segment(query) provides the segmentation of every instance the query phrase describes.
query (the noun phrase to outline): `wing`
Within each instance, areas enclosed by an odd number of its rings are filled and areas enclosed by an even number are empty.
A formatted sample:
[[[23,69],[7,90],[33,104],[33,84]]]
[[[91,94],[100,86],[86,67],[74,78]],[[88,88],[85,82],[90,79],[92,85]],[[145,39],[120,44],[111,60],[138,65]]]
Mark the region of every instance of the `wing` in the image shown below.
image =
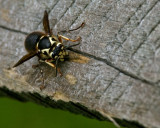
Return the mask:
[[[48,14],[46,10],[45,9],[43,20],[43,24],[44,30],[46,34],[52,35],[51,30],[49,25]]]
[[[29,53],[22,57],[13,67],[13,68],[18,66],[28,60],[37,55],[37,53],[36,52],[33,52]]]

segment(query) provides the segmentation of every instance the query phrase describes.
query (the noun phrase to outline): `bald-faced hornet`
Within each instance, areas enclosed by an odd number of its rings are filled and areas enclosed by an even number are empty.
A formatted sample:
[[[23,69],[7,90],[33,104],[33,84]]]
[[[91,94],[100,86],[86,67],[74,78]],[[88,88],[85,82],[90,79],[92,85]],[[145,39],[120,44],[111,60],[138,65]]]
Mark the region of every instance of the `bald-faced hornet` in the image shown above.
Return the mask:
[[[35,56],[38,56],[39,60],[44,62],[51,66],[51,67],[56,68],[56,74],[57,76],[57,71],[62,75],[60,68],[57,67],[58,61],[64,61],[67,55],[68,57],[68,53],[66,50],[71,47],[78,45],[80,43],[72,45],[68,46],[68,47],[64,45],[62,39],[73,42],[80,41],[81,38],[79,37],[75,40],[70,39],[61,35],[58,32],[57,36],[55,36],[52,34],[52,30],[50,28],[47,11],[45,11],[44,14],[43,21],[43,25],[45,33],[37,31],[35,32],[30,33],[26,38],[24,44],[26,49],[28,53],[21,58],[13,67],[19,66],[19,65]],[[67,31],[73,31],[79,29],[79,28],[84,26],[84,21],[79,27],[75,29],[69,30]]]

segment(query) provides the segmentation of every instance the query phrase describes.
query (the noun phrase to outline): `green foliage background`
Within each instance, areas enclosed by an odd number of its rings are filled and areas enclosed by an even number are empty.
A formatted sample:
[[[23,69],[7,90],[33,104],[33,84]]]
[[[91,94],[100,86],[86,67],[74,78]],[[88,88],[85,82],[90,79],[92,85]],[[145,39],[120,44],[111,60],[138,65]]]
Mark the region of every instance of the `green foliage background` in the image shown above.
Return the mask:
[[[42,106],[30,102],[24,103],[22,103],[18,101],[12,99],[4,98],[0,98],[0,128],[76,128],[83,128],[81,127],[88,128],[116,128],[112,123],[104,121],[98,121],[93,119],[89,119],[80,115],[76,115],[65,111],[49,108],[46,108]]]

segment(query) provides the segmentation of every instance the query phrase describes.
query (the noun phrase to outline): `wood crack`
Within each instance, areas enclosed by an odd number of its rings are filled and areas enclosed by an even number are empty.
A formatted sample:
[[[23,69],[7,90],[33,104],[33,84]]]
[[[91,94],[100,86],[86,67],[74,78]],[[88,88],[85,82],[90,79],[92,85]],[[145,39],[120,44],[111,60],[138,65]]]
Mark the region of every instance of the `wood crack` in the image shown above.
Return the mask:
[[[136,80],[138,80],[144,83],[151,85],[156,85],[157,83],[152,82],[143,78],[137,76],[130,72],[128,72],[125,70],[115,66],[114,64],[107,60],[99,57],[97,57],[91,54],[83,52],[80,51],[75,49],[70,48],[68,49],[72,51],[80,54],[94,59],[100,61],[104,62],[105,63],[109,66],[117,70],[121,73],[132,78]]]
[[[2,7],[0,12],[1,16],[0,28],[1,32],[0,51],[1,69],[0,92],[0,96],[8,96],[23,101],[31,101],[49,107],[69,111],[73,113],[80,114],[87,117],[105,121],[112,118],[119,124],[131,128],[141,128],[140,124],[146,127],[153,127],[158,128],[160,124],[159,114],[160,110],[157,106],[160,106],[160,102],[157,101],[160,99],[160,81],[158,77],[160,74],[159,66],[160,62],[159,54],[160,48],[159,26],[160,28],[159,9],[160,2],[157,0],[126,1],[114,0],[109,1],[101,0],[97,2],[96,0],[78,1],[79,0],[64,1],[36,2],[24,3],[26,6],[21,6],[24,2],[16,3],[8,0],[0,6]],[[45,9],[49,13],[50,21],[53,33],[64,28],[70,29],[74,28],[83,21],[87,23],[82,31],[76,31],[72,33],[63,33],[71,38],[76,39],[78,33],[82,38],[81,47],[70,47],[69,56],[71,62],[68,61],[57,64],[62,71],[64,77],[60,77],[59,74],[55,77],[55,70],[45,64],[41,64],[40,68],[44,69],[44,77],[46,88],[41,91],[39,87],[43,84],[39,68],[33,71],[31,65],[38,62],[36,58],[31,59],[19,67],[12,69],[12,63],[19,59],[25,51],[24,46],[20,41],[33,31],[26,31],[30,29],[34,31],[41,30],[43,31],[42,14]],[[40,8],[42,9],[40,15],[38,9]],[[66,45],[71,42],[64,41]],[[133,52],[134,59],[131,57]],[[36,8],[27,8],[32,6]],[[119,48],[116,52],[117,46]]]
[[[119,34],[121,32],[119,31],[123,31],[122,30],[125,26],[126,25],[128,24],[131,19],[131,18],[135,16],[137,11],[141,9],[142,5],[146,2],[146,0],[141,4],[139,5],[135,11],[136,12],[132,14],[128,19],[127,21],[126,19],[126,21],[123,25],[118,31]]]
[[[158,39],[152,44],[156,44],[160,39],[160,37],[156,38]],[[156,48],[156,51],[159,47],[160,49],[160,43]]]
[[[121,41],[122,44],[117,47],[116,50],[120,49],[118,48],[121,47],[124,42],[128,39],[127,37],[129,37],[134,30],[139,26],[141,22],[154,7],[158,2],[157,0],[153,5],[154,6],[149,7],[151,8],[149,9],[148,10],[145,14],[147,15],[143,15],[144,16],[140,19],[142,20],[140,21],[136,24],[137,26],[132,30],[128,33],[126,37],[123,41],[122,43]],[[133,17],[137,14],[135,13],[126,21],[128,22],[124,22],[126,23],[120,28],[120,30],[118,30],[117,36],[119,32],[120,34],[121,30],[125,27],[125,25],[127,25],[130,20],[131,18],[132,20],[132,16]],[[135,12],[136,12],[141,9],[142,6],[145,2],[143,2],[142,5],[140,5]]]
[[[68,9],[72,7],[75,2],[74,0],[68,8],[67,6],[67,8],[63,14],[59,19],[58,21],[60,21],[66,13],[68,10]],[[57,21],[54,26],[55,26],[59,23]]]
[[[115,79],[119,76],[120,72],[119,71],[113,79],[111,79],[111,80],[107,87],[104,89],[104,94],[112,84]]]
[[[125,70],[115,66],[114,64],[107,60],[99,57],[97,57],[93,55],[88,53],[82,52],[80,50],[72,49],[74,48],[70,48],[68,49],[72,51],[88,57],[92,58],[96,60],[101,61],[105,63],[113,68],[126,75],[137,80],[139,80],[150,85],[156,85],[157,83],[156,81],[155,83],[147,80],[143,78],[139,77],[135,75],[130,72],[125,71]],[[0,25],[0,28],[11,31],[12,32],[20,33],[26,35],[30,34],[28,33],[14,29],[8,28],[4,26]]]
[[[142,40],[144,41],[140,43],[131,55],[131,58],[133,58],[133,56],[137,53],[138,49],[142,48],[141,47],[146,41],[150,35],[156,28],[160,23],[160,19],[157,24],[156,23],[150,31],[148,35],[145,40]]]
[[[0,28],[7,30],[12,32],[19,33],[26,35],[29,35],[27,34],[29,33],[18,30],[6,27],[7,26],[0,25]]]
[[[89,3],[87,4],[86,5],[83,9],[74,20],[71,24],[69,28],[73,25],[78,18],[84,11],[88,6],[88,5],[92,3],[93,0]]]

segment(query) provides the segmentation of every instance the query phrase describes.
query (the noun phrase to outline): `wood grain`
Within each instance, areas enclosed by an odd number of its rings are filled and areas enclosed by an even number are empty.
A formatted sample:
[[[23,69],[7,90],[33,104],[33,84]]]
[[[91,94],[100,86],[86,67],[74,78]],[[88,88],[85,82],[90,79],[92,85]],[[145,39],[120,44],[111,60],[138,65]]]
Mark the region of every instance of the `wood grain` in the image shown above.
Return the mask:
[[[121,125],[136,128],[144,127],[157,128],[160,126],[160,52],[160,0],[75,0],[71,1],[59,0],[36,1],[26,0],[0,0],[0,75],[0,95],[7,95],[22,101],[26,101],[30,100],[49,107],[64,109],[93,118],[104,120],[110,117],[114,119]],[[63,63],[59,65],[63,73],[63,77],[55,77],[55,70],[45,64],[41,64],[40,67],[43,70],[44,74],[46,88],[41,91],[39,87],[42,85],[41,74],[39,68],[33,69],[32,65],[39,63],[36,57],[13,69],[9,69],[26,53],[24,46],[24,40],[27,34],[33,31],[39,30],[43,30],[42,24],[42,20],[44,9],[49,12],[50,27],[53,29],[53,32],[56,36],[58,31],[66,30],[74,28],[85,21],[86,25],[82,29],[72,32],[62,34],[73,39],[81,35],[82,39],[81,44],[70,51],[71,60]],[[67,46],[71,42],[64,42]]]

